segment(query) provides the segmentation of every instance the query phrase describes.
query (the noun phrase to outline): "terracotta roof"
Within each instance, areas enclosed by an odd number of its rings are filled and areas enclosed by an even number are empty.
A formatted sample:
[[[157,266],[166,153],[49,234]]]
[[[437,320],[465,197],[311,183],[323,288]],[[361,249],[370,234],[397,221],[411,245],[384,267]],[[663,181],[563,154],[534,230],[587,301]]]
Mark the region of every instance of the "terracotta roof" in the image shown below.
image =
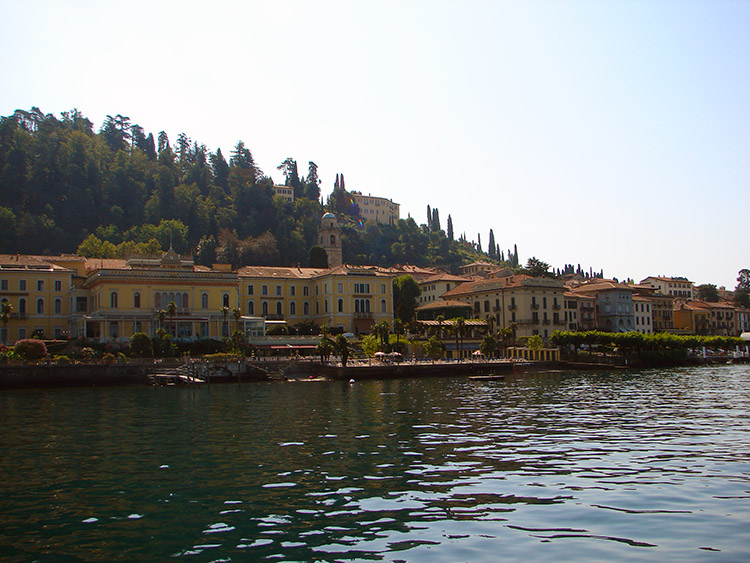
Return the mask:
[[[455,300],[437,300],[421,306],[417,308],[418,311],[422,311],[429,310],[447,308],[470,308],[473,306],[468,303]]]
[[[553,287],[563,289],[562,284],[558,281],[550,278],[534,277],[524,274],[520,274],[501,278],[478,280],[464,283],[443,294],[443,297],[449,297],[516,287]]]
[[[448,327],[454,324],[453,319],[446,319],[441,323],[436,320],[418,320],[417,322],[424,325],[428,326],[443,327]],[[475,319],[465,319],[464,322],[465,326],[470,327],[481,327],[487,326],[487,322],[483,320]]]
[[[603,291],[622,290],[634,291],[633,286],[612,281],[603,280],[598,282],[586,283],[571,289],[575,293],[594,293]]]
[[[0,254],[0,267],[7,269],[38,269],[58,270],[62,271],[67,269],[56,265],[51,261],[53,257],[49,257],[34,255],[10,254]]]
[[[282,267],[247,266],[237,269],[237,274],[241,277],[282,278],[295,279],[308,279],[329,271],[327,269],[317,268]]]
[[[440,273],[419,281],[419,284],[426,284],[433,283],[441,281],[447,281],[466,282],[471,281],[475,278],[471,278],[463,276],[459,276],[447,273]]]

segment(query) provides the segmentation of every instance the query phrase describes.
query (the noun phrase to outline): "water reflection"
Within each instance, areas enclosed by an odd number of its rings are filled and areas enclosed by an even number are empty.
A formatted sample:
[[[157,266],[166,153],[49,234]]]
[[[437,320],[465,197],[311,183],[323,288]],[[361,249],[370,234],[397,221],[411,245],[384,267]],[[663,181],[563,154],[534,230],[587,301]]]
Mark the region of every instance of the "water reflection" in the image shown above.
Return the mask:
[[[498,382],[451,379],[378,381],[354,384],[324,383],[264,384],[187,389],[131,388],[9,392],[0,395],[3,428],[1,469],[0,554],[3,559],[53,561],[61,558],[155,560],[176,556],[197,560],[484,560],[521,557],[595,559],[705,558],[709,554],[731,560],[746,559],[750,542],[750,455],[750,374],[747,367],[623,373],[529,375]]]

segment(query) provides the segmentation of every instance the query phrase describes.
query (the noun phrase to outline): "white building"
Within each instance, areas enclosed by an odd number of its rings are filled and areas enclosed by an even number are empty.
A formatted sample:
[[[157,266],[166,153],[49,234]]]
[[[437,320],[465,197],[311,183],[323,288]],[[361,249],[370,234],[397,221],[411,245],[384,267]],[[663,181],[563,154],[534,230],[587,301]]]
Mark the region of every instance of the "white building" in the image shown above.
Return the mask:
[[[364,195],[359,192],[352,191],[350,193],[360,212],[360,218],[365,221],[372,220],[378,223],[387,224],[394,224],[400,219],[400,204],[396,203],[389,199],[369,195]]]

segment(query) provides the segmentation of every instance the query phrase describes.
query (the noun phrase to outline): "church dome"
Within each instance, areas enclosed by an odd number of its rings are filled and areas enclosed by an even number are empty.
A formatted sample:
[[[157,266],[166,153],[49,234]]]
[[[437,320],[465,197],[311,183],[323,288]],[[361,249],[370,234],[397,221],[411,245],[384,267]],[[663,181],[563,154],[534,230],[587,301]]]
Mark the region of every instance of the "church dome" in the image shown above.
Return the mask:
[[[322,219],[334,219],[336,218],[334,214],[330,212],[326,212],[322,217]]]

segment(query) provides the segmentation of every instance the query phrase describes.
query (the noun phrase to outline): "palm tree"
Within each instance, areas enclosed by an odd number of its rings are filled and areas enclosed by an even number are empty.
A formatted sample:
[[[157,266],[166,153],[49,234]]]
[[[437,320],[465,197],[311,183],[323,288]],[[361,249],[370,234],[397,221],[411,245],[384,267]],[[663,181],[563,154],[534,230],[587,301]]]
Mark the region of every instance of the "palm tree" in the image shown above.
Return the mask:
[[[515,345],[518,325],[515,321],[511,321],[508,326],[508,327],[511,331],[512,339],[511,345]]]
[[[345,368],[347,363],[349,354],[349,347],[347,339],[342,334],[336,335],[335,344],[336,348],[341,357],[342,365]]]
[[[170,321],[172,325],[173,336],[177,337],[176,336],[176,325],[174,321],[175,316],[177,311],[177,307],[174,301],[170,301],[167,305],[166,310],[167,315],[170,317]]]
[[[235,307],[232,311],[236,326],[235,328],[238,332],[240,330],[239,326],[239,322],[242,315],[241,311],[239,307]]]
[[[7,327],[9,320],[10,315],[13,309],[11,304],[7,301],[3,301],[2,306],[0,310],[0,317],[2,318],[3,328],[4,342],[2,342],[7,344]]]
[[[396,336],[396,350],[398,351],[400,347],[399,336],[403,331],[404,326],[402,321],[396,317],[393,322],[393,331]]]
[[[442,338],[442,326],[445,320],[444,316],[441,314],[442,315],[437,315],[435,319],[438,323],[438,329],[439,333],[438,334],[438,338]]]
[[[488,334],[492,334],[494,329],[495,319],[494,315],[490,314],[489,313],[486,317],[487,327],[487,332]]]
[[[225,336],[228,335],[227,322],[227,318],[230,310],[228,306],[224,305],[221,309],[221,311],[223,318],[223,332]]]
[[[159,309],[156,314],[159,321],[159,329],[163,329],[164,323],[164,321],[167,315],[167,312],[163,309]]]
[[[453,328],[455,332],[456,338],[456,345],[458,358],[461,359],[462,355],[463,347],[463,336],[465,328],[465,320],[463,317],[459,317],[454,320],[454,324]]]

